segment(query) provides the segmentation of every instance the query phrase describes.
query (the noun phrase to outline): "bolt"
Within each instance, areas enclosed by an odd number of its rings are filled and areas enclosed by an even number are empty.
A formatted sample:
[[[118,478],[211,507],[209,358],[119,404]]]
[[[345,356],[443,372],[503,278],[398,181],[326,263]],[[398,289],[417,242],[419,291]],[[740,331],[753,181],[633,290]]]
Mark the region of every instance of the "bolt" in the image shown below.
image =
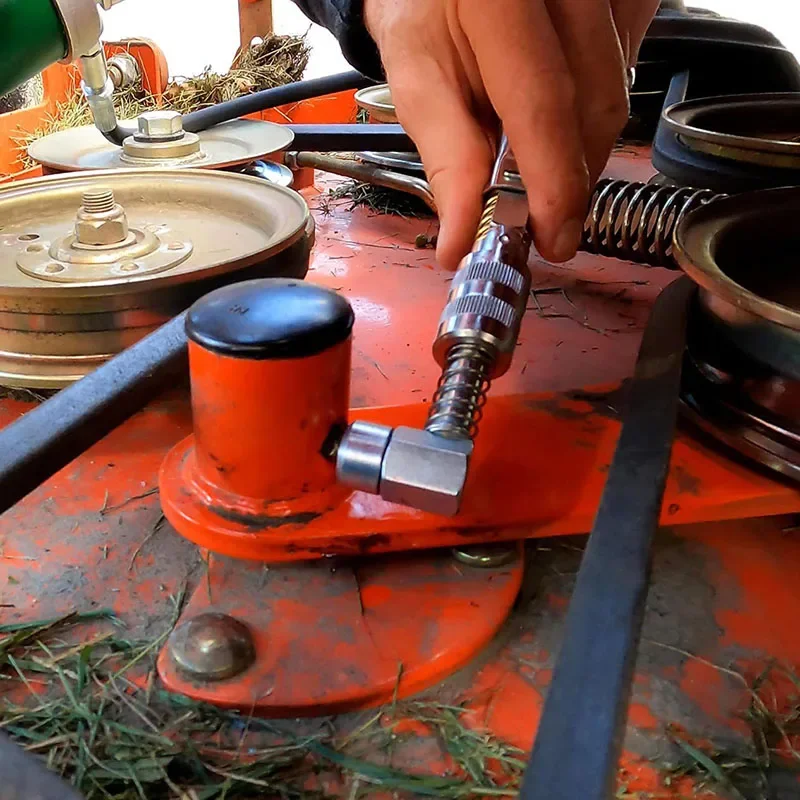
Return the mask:
[[[215,681],[233,677],[245,671],[255,660],[255,650],[251,634],[247,626],[231,616],[208,611],[180,624],[169,637],[168,650],[173,661],[180,670],[191,678],[202,681]]]
[[[116,89],[127,88],[134,85],[140,77],[140,69],[135,58],[128,53],[120,53],[108,59],[108,72]]]
[[[87,246],[104,246],[124,243],[129,235],[129,227],[124,209],[116,203],[114,193],[111,189],[103,187],[93,187],[84,191],[82,197],[82,205],[77,214],[75,225],[76,244]]]
[[[453,550],[453,555],[457,561],[469,566],[487,569],[504,566],[515,560],[518,551],[516,545],[512,543],[501,543],[499,544],[489,544],[457,548]]]
[[[175,111],[162,110],[145,112],[138,116],[138,131],[137,138],[146,141],[154,141],[178,138],[183,135],[182,115]]]
[[[84,212],[92,214],[101,214],[113,212],[115,205],[115,197],[112,189],[99,187],[97,188],[91,188],[83,192],[82,199],[82,208]]]

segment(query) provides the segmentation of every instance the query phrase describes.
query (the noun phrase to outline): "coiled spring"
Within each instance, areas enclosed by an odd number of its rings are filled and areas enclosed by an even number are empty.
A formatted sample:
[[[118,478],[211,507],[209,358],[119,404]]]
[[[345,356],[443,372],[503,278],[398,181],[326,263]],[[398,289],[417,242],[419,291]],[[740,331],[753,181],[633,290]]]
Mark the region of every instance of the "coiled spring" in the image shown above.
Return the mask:
[[[581,249],[588,252],[654,266],[676,267],[672,257],[672,245],[674,232],[683,218],[694,209],[724,196],[711,191],[609,179],[604,179],[598,183],[592,196]]]
[[[489,231],[493,222],[493,218],[499,199],[499,195],[495,193],[486,198],[481,218],[479,223],[474,242],[474,246],[478,247]]]
[[[489,387],[488,375],[493,358],[492,353],[475,341],[454,345],[450,351],[432,402],[425,430],[447,438],[475,438]]]

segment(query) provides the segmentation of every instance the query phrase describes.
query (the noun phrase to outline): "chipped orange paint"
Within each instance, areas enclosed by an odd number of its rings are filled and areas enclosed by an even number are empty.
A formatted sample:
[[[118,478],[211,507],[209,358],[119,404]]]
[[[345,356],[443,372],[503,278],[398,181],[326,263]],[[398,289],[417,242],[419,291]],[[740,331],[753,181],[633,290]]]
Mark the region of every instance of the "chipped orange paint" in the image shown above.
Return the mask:
[[[208,610],[229,614],[248,625],[253,636],[257,658],[253,666],[235,679],[205,684],[182,677],[164,648],[158,659],[159,674],[167,689],[210,703],[251,710],[266,716],[295,716],[335,713],[377,705],[416,693],[463,667],[490,641],[505,620],[517,596],[522,578],[522,557],[497,571],[458,567],[448,552],[333,566],[323,563],[285,567],[276,573],[257,564],[212,557],[206,579],[198,586],[182,615],[184,621]]]
[[[543,707],[543,694],[521,675],[510,670],[503,661],[497,664],[490,664],[478,673],[466,694],[466,704],[471,713],[470,720],[475,727],[490,730],[500,739],[525,751],[529,750],[533,742]]]
[[[465,542],[481,542],[579,533],[590,530],[620,429],[617,421],[594,409],[598,402],[556,395],[492,397],[486,406],[459,517],[446,518],[387,503],[377,496],[337,489],[311,500],[307,496],[280,505],[285,524],[272,520],[260,527],[257,522],[222,519],[195,493],[184,490],[193,478],[192,442],[189,438],[167,456],[160,476],[165,512],[173,525],[192,542],[224,555],[275,562],[450,546]],[[800,510],[800,491],[725,459],[682,434],[674,445],[673,465],[665,494],[662,516],[663,524],[686,523],[768,513],[777,514]],[[389,425],[423,426],[428,406],[420,404],[413,406],[359,410],[350,416]],[[542,454],[545,441],[548,458],[518,458],[520,453]],[[292,515],[313,514],[297,523]],[[269,508],[269,498],[263,498],[264,508]],[[687,493],[687,481],[696,489]]]
[[[170,596],[178,592],[198,554],[167,526],[151,538],[160,513],[157,496],[135,497],[153,490],[162,457],[192,430],[188,401],[181,393],[150,406],[81,457],[0,519],[0,585],[5,621],[51,617],[73,610],[110,606],[135,630],[142,620],[167,620],[172,612]],[[514,427],[504,432],[519,448],[482,432],[478,446],[502,445],[509,455],[508,469],[486,474],[486,492],[505,499],[503,492],[541,496],[543,504],[562,513],[535,526],[534,534],[550,535],[589,527],[604,468],[612,449],[617,425],[596,403],[575,403],[568,393],[603,384],[616,384],[630,374],[641,330],[654,297],[673,275],[581,254],[564,270],[531,260],[535,287],[564,286],[572,304],[556,294],[540,297],[546,314],[528,311],[512,370],[492,387],[490,407],[525,396],[538,398],[539,410],[517,409],[538,421],[536,446]],[[430,221],[385,218],[334,204],[327,215],[316,211],[317,239],[309,280],[341,291],[357,310],[351,384],[353,407],[405,407],[409,420],[420,421],[439,373],[429,349],[451,276],[434,266],[430,252],[414,249],[416,234],[436,232]],[[679,526],[674,535],[703,545],[702,558],[716,592],[711,612],[722,630],[698,655],[723,664],[732,653],[747,670],[769,656],[798,665],[798,645],[791,633],[799,616],[796,541],[768,522]],[[797,492],[699,445],[684,433],[676,445],[665,513],[666,523],[782,513],[798,509]],[[520,669],[500,655],[485,653],[487,675],[477,674],[465,698],[512,675],[488,712],[488,727],[510,741],[529,745],[551,659],[538,629],[522,643],[526,660],[540,669]],[[368,614],[387,614],[381,642],[443,618],[436,592],[422,580],[412,592],[397,597],[385,582],[360,581]],[[705,691],[709,681],[696,672],[681,686],[687,660],[668,670],[648,665],[647,691],[656,694],[659,686],[648,678],[669,679],[668,692],[692,700],[705,693],[714,718],[730,720],[744,695]],[[666,789],[655,769],[632,752],[622,762],[626,787],[649,800],[701,798],[688,780]],[[297,616],[311,644],[345,656],[340,630],[326,628],[300,607]],[[347,576],[351,611],[344,633],[362,623],[351,564],[340,559],[311,566]],[[393,694],[397,664],[372,664],[373,653],[367,649],[364,664],[378,676],[376,700]],[[646,180],[651,170],[640,156],[614,158],[613,175]],[[306,680],[302,673],[293,686],[307,713],[324,713],[309,694],[321,679]],[[0,424],[7,424],[31,406],[5,398],[0,401]],[[631,719],[656,737],[658,728],[637,703]],[[304,192],[313,208],[333,182],[324,179]],[[702,731],[709,719],[697,703],[689,703],[692,726]],[[435,541],[423,519],[412,544],[423,549]],[[548,607],[558,623],[567,598],[553,593]],[[563,501],[558,484],[567,475],[573,483],[572,505]],[[486,643],[474,639],[460,657],[466,664]],[[216,559],[212,559],[213,602],[227,600],[216,580]],[[365,504],[359,510],[390,517],[398,511]],[[674,633],[679,645],[697,622],[692,618]],[[660,718],[649,694],[643,704],[663,726],[672,720]],[[448,624],[470,633],[470,625],[455,615]],[[360,417],[395,414],[385,409],[353,413]],[[473,602],[485,602],[484,586],[474,586]],[[291,564],[268,569],[275,575],[300,568]],[[489,599],[497,620],[509,610]],[[384,559],[371,558],[359,564],[376,570]],[[420,770],[443,766],[421,759]],[[576,410],[591,430],[583,431]],[[397,624],[388,614],[396,605]]]

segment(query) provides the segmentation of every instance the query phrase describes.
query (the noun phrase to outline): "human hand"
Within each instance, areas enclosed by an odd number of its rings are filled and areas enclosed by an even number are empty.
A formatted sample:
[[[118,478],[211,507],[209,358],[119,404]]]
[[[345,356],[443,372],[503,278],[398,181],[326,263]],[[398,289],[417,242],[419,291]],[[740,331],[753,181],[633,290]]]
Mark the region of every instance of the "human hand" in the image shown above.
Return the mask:
[[[658,0],[364,0],[365,23],[380,51],[398,117],[418,147],[439,208],[441,224],[437,253],[441,265],[453,269],[470,248],[481,213],[482,194],[489,178],[499,118],[508,137],[527,191],[535,243],[542,256],[557,263],[573,257],[579,244],[590,191],[605,166],[613,145],[628,117],[627,67],[635,63],[639,46],[658,5]]]

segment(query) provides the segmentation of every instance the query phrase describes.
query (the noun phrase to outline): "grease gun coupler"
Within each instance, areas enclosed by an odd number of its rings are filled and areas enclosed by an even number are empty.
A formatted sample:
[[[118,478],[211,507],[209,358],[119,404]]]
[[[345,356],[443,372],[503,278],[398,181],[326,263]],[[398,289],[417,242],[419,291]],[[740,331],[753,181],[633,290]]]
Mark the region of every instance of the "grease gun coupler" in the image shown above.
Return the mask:
[[[451,285],[448,301],[442,313],[432,353],[443,370],[425,429],[442,437],[474,439],[490,381],[506,373],[511,363],[530,289],[531,278],[528,264],[531,242],[527,196],[506,138],[503,136],[485,199],[484,210],[471,252],[463,259]]]
[[[336,455],[338,481],[352,487],[380,495],[386,500],[445,515],[454,515],[459,510],[473,445],[491,380],[503,375],[510,367],[530,289],[531,277],[527,262],[531,245],[527,196],[506,137],[502,137],[485,199],[484,210],[471,252],[464,258],[452,282],[432,350],[442,372],[423,430],[354,421],[340,441]]]

